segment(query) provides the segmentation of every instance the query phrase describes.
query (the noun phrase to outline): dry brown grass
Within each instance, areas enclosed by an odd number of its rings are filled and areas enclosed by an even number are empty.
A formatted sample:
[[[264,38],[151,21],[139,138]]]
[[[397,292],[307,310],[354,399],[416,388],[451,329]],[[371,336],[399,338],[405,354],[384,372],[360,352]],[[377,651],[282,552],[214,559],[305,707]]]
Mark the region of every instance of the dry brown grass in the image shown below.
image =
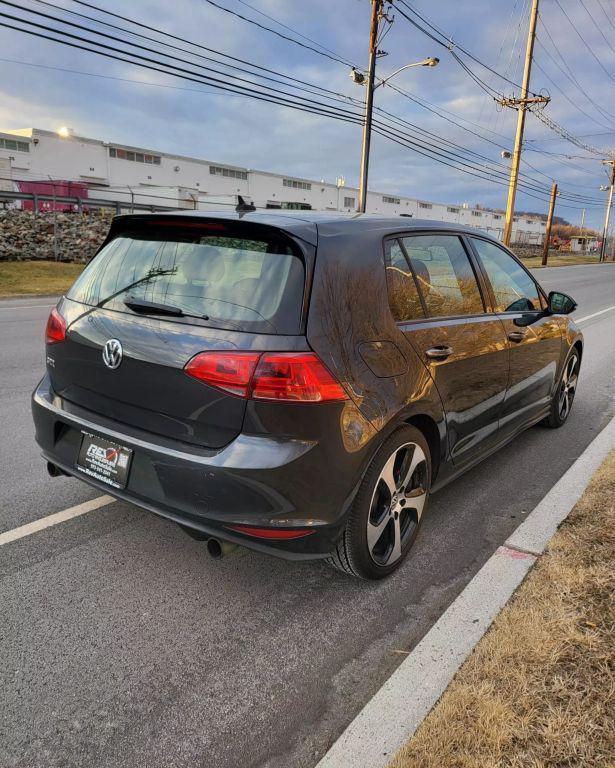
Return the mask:
[[[553,540],[549,548],[469,658],[438,703],[411,740],[397,755],[390,768],[614,768],[615,756],[615,451],[606,462]]]
[[[564,252],[550,251],[547,265],[548,267],[561,266],[567,266],[583,264],[595,264],[599,263],[599,254],[575,253],[568,253]],[[523,256],[521,259],[525,266],[531,269],[542,267],[542,256]]]

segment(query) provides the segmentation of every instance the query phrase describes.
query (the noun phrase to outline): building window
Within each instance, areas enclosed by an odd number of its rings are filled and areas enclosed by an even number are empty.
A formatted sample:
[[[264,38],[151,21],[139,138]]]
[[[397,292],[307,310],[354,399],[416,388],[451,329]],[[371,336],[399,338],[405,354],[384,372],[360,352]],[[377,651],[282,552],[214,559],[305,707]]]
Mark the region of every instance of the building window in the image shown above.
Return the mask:
[[[109,147],[109,156],[113,158],[122,159],[134,162],[161,165],[161,160],[160,156],[130,151],[114,147]]]
[[[353,208],[355,207],[355,198],[353,197],[344,197],[344,207]]]
[[[290,179],[283,179],[283,186],[288,187],[295,189],[311,190],[311,183]]]
[[[15,140],[5,139],[0,138],[0,149],[5,148],[3,149],[25,152],[29,152],[30,148],[28,143]]]
[[[458,214],[460,209],[456,207],[447,207],[447,212],[449,213]]]
[[[382,202],[384,203],[388,203],[398,205],[400,204],[400,199],[396,197],[388,196],[383,196],[382,198]]]
[[[472,216],[477,217],[482,217],[482,212],[474,210],[472,212]]]
[[[432,204],[423,202],[419,202],[418,205],[419,208],[424,209],[432,209]]]
[[[501,220],[501,215],[495,214],[493,216],[493,220]]]
[[[247,180],[248,176],[247,172],[229,168],[217,166],[210,166],[210,174],[214,175],[243,180]]]

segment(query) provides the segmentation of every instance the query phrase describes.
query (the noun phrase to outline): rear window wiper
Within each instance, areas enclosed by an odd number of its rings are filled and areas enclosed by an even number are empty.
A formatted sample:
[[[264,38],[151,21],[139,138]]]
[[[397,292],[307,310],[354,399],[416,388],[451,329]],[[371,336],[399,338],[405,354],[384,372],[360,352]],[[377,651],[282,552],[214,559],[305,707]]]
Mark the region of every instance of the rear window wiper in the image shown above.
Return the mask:
[[[210,318],[206,315],[189,314],[185,312],[178,306],[154,302],[129,296],[123,302],[128,308],[138,313],[153,315],[161,315],[179,317],[185,317],[207,320]]]

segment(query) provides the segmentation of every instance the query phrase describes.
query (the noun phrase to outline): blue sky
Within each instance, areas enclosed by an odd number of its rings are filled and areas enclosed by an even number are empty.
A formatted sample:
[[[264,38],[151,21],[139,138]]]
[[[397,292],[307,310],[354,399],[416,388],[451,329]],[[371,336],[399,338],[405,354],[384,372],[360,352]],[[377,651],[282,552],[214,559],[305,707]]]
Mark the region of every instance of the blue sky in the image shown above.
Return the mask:
[[[357,184],[361,127],[221,92],[0,28],[0,127],[33,126],[52,129],[67,124],[79,134],[262,169],[332,181],[342,174],[349,184]],[[597,104],[608,110],[615,94],[615,3],[611,0],[559,0],[571,21],[567,20],[556,0],[542,0],[535,60],[544,71],[533,69],[532,91],[547,90],[553,98],[546,111],[556,122],[594,146],[608,148],[615,144],[614,120],[598,113]],[[464,72],[450,54],[395,12],[395,21],[381,46],[388,54],[377,62],[381,77],[409,62],[436,55],[442,60],[437,68],[417,68],[401,73],[394,82],[409,93],[437,107],[469,130],[463,130],[388,88],[377,89],[376,105],[427,131],[502,164],[500,145],[511,147],[517,118],[514,112],[502,109]],[[350,82],[348,67],[293,44],[219,10],[203,0],[94,0],[95,4],[198,43],[355,98],[362,98],[362,88]],[[530,0],[466,0],[462,2],[418,0],[409,4],[468,50],[514,82],[520,82]],[[438,201],[503,207],[506,188],[443,165],[377,135],[372,148],[370,188]],[[286,30],[252,9],[264,12],[360,66],[366,65],[369,0],[245,0],[216,0],[220,4],[287,34]],[[600,226],[604,194],[598,188],[607,180],[599,159],[560,138],[529,114],[526,129],[526,174],[548,187],[553,176],[565,192],[595,198],[589,203],[561,199],[557,212],[574,223],[580,222],[582,207],[587,207],[587,225]],[[487,84],[510,95],[514,88],[474,63],[472,67]],[[545,211],[547,203],[519,194],[517,209]],[[71,0],[50,0],[53,7],[101,16]],[[35,0],[13,0],[22,8],[58,13]],[[1,12],[26,15],[3,4]],[[579,88],[563,73],[568,70],[576,78]]]

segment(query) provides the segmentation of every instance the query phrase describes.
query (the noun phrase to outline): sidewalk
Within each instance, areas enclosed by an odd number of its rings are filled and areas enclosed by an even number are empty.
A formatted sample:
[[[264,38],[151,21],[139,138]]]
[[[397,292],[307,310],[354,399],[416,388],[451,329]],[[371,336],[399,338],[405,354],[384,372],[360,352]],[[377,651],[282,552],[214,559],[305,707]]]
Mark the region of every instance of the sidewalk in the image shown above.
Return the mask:
[[[611,453],[522,585],[465,662],[433,710],[391,763],[391,768],[488,768],[497,766],[603,768],[615,764],[615,454]]]

